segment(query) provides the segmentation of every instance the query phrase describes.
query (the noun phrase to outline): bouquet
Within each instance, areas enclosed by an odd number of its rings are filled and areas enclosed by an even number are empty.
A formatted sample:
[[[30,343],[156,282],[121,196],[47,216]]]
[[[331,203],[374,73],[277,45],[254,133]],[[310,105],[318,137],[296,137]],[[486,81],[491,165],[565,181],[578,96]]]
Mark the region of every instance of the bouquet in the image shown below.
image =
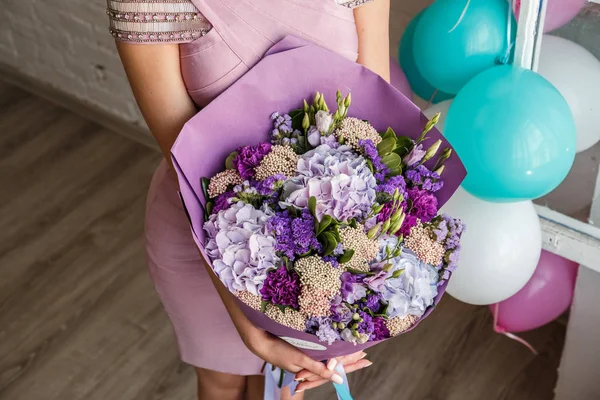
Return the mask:
[[[315,358],[324,359],[355,352],[409,330],[430,313],[441,297],[458,260],[463,224],[450,216],[437,213],[465,176],[464,167],[434,126],[438,117],[428,121],[405,97],[368,70],[315,45],[290,37],[277,44],[256,66],[187,124],[172,151],[183,199],[197,245],[221,281],[238,300],[241,308],[254,324],[290,342]],[[332,88],[334,84],[352,89],[346,94]],[[283,69],[295,80],[272,74]]]

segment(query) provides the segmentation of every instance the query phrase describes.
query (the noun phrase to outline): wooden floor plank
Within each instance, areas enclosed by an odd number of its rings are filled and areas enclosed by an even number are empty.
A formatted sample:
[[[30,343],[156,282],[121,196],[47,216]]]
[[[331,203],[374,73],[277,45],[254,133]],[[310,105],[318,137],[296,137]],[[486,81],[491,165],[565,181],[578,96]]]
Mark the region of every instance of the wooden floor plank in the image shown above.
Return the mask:
[[[194,400],[195,382],[193,370],[179,361],[171,328],[147,275],[143,245],[143,219],[146,191],[160,155],[20,90],[0,84],[0,290],[0,400]],[[351,375],[351,386],[356,399],[441,400],[551,400],[565,331],[564,325],[554,323],[525,335],[541,352],[536,358],[519,344],[492,332],[489,312],[486,308],[469,306],[447,297],[433,314],[413,332],[375,347],[368,352],[374,366]],[[333,387],[325,386],[307,394],[307,400],[333,399]]]

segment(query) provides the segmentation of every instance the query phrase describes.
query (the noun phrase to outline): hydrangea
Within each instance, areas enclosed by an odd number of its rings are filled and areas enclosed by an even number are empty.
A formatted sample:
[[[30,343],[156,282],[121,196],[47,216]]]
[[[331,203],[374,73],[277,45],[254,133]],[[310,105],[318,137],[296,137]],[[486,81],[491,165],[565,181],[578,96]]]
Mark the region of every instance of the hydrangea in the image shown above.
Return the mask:
[[[276,268],[280,260],[277,256],[274,248],[276,240],[268,231],[266,227],[268,220],[273,216],[273,212],[265,206],[259,210],[244,202],[237,202],[228,208],[210,216],[204,227],[208,237],[206,248],[207,253],[213,262],[213,269],[220,279],[231,292],[247,290],[254,295],[258,295],[269,270]]]
[[[284,185],[282,207],[294,206],[302,209],[307,207],[309,198],[314,196],[317,200],[316,217],[320,221],[324,215],[329,215],[339,221],[346,221],[353,218],[363,218],[367,216],[375,199],[376,180],[367,165],[365,158],[355,153],[348,146],[341,146],[335,149],[325,145],[321,145],[316,148],[304,154],[298,162],[298,176],[288,180]]]
[[[271,150],[271,144],[267,143],[261,143],[255,146],[246,146],[238,148],[237,154],[233,159],[233,164],[243,179],[249,179],[255,176],[255,168],[259,166],[261,161]]]
[[[279,252],[287,257],[291,260],[295,259],[297,255],[302,255],[312,250],[318,251],[321,249],[321,245],[317,239],[314,227],[314,218],[306,208],[302,213],[300,217],[293,217],[287,210],[276,214],[268,223],[268,230],[272,232],[276,239],[275,249]]]
[[[429,306],[433,305],[437,292],[438,273],[433,267],[420,261],[415,255],[409,252],[403,251],[398,260],[394,259],[394,268],[403,271],[398,277],[391,277],[385,280],[381,293],[383,298],[388,303],[387,314],[390,317],[405,317],[409,315],[413,315],[417,317],[421,317]]]
[[[267,301],[273,304],[283,306],[290,306],[296,309],[299,309],[298,300],[301,288],[299,276],[292,270],[289,272],[285,266],[281,266],[277,269],[269,272],[260,291],[262,296],[262,300]]]

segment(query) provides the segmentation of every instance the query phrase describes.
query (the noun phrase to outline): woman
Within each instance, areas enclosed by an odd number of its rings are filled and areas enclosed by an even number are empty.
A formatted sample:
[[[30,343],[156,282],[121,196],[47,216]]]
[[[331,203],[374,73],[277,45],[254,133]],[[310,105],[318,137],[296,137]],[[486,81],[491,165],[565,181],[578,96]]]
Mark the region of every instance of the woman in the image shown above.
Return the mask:
[[[113,35],[139,107],[165,158],[155,173],[148,197],[146,223],[147,251],[151,275],[174,328],[182,360],[194,366],[197,374],[199,399],[261,399],[263,383],[261,369],[265,360],[297,375],[299,393],[293,399],[302,399],[302,391],[341,378],[331,370],[341,361],[349,372],[371,365],[362,352],[328,362],[326,366],[303,355],[298,349],[252,325],[237,307],[228,291],[204,264],[190,235],[187,220],[176,193],[176,182],[169,165],[169,151],[184,123],[253,66],[269,47],[290,33],[317,43],[364,65],[389,80],[389,0],[352,0],[341,6],[340,0],[206,0],[108,0],[108,11]],[[289,391],[284,391],[284,398],[290,398]],[[140,46],[149,42],[154,46]]]

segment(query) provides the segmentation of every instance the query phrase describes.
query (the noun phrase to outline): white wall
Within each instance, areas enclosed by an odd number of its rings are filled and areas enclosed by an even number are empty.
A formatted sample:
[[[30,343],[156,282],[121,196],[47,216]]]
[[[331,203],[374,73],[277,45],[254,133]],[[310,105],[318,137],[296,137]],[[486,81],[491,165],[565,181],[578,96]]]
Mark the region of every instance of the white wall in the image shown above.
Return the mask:
[[[15,69],[33,79],[43,83],[49,84],[70,95],[110,113],[116,117],[138,125],[143,125],[143,121],[137,109],[115,50],[114,40],[108,32],[105,0],[1,0],[0,11],[0,63]]]

